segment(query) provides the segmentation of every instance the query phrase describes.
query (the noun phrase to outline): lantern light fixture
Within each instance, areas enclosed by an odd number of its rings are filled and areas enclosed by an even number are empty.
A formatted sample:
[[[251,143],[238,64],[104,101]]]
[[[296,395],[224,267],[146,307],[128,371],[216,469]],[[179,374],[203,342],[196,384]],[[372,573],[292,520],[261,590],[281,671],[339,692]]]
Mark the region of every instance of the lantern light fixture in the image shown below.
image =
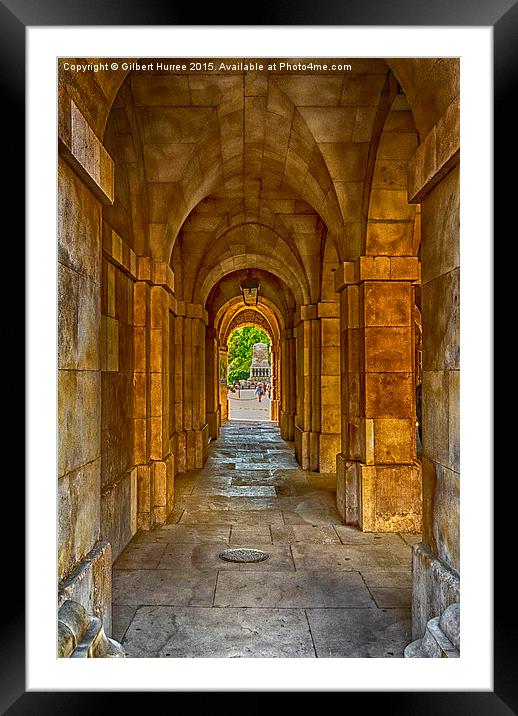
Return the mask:
[[[245,280],[241,281],[240,284],[244,304],[248,306],[258,306],[259,288],[259,281],[253,277],[251,271],[248,269]]]

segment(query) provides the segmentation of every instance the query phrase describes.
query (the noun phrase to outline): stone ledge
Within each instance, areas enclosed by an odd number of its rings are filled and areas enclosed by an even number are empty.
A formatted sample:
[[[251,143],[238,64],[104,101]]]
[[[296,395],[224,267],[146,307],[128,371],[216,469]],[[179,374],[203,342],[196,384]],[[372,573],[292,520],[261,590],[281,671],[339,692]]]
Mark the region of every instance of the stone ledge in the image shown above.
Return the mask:
[[[460,100],[458,96],[449,106],[444,114],[418,147],[408,166],[408,204],[421,203],[425,197],[443,178],[446,174],[460,162]]]
[[[60,154],[71,166],[96,197],[105,205],[112,205],[114,201],[114,162],[98,138],[77,106],[64,90],[62,90],[59,104],[60,112],[58,124],[58,150]]]

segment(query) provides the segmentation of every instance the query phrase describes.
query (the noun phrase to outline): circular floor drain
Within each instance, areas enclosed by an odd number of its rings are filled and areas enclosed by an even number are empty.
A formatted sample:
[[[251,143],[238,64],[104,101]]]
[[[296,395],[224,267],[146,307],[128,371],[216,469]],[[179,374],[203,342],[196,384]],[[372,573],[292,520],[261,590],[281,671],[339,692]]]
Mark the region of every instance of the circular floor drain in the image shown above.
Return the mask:
[[[219,556],[222,560],[241,563],[249,563],[260,562],[268,559],[269,555],[268,553],[261,550],[249,548],[236,548],[234,549],[228,549],[223,551]]]

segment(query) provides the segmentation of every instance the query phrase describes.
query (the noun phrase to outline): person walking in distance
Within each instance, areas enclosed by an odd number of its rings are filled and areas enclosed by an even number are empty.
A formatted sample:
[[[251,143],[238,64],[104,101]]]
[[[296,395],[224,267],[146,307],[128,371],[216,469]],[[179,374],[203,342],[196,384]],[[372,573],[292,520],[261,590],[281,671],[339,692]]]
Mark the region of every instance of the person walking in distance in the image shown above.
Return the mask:
[[[262,383],[258,383],[255,393],[258,397],[258,402],[261,403],[262,396],[264,393],[264,388]]]

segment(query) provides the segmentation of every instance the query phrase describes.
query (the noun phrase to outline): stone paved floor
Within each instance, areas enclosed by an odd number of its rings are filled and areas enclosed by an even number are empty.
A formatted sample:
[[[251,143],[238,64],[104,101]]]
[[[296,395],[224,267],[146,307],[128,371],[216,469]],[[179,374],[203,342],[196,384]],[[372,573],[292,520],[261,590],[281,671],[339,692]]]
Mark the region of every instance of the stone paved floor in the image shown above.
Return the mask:
[[[228,408],[229,406],[229,419],[232,420],[270,421],[270,411],[271,401],[267,396],[263,396],[260,403],[255,395],[255,391],[250,389],[229,393]]]
[[[148,532],[139,532],[115,562],[113,576],[113,636],[123,644],[129,657],[401,657],[410,638],[411,544],[419,540],[419,535],[391,534],[368,534],[342,524],[335,507],[335,477],[301,471],[295,461],[292,444],[283,441],[275,424],[230,422],[222,430],[220,438],[210,446],[205,468],[175,478],[175,508],[167,524]],[[271,555],[266,561],[254,564],[224,563],[218,555],[229,546],[261,547]]]

